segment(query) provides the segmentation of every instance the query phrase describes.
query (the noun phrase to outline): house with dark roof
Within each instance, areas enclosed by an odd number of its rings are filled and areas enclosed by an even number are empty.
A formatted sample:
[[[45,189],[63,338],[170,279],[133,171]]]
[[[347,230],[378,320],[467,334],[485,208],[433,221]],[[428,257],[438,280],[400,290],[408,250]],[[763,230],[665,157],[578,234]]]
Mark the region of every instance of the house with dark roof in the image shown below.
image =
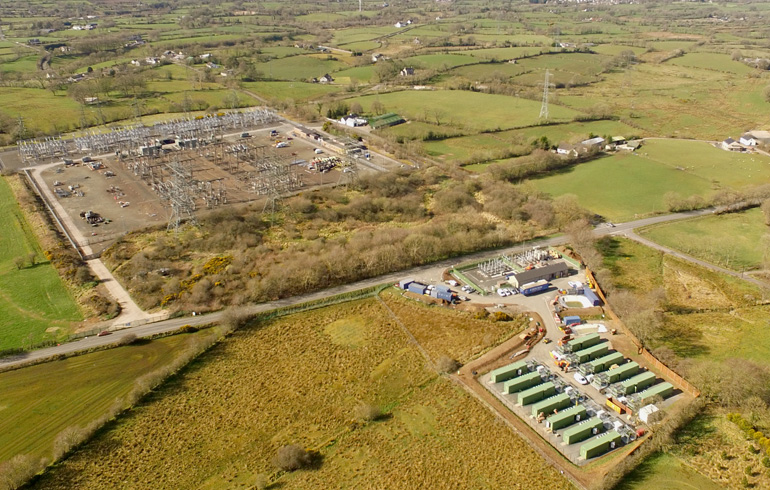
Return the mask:
[[[744,147],[739,143],[735,140],[729,137],[722,142],[721,143],[721,148],[727,151],[743,151]]]

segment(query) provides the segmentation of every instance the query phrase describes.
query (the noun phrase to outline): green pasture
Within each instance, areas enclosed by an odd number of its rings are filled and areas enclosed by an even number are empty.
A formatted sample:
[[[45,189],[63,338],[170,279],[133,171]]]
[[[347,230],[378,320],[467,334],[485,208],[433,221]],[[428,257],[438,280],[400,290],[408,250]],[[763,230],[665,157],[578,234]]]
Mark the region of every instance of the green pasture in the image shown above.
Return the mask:
[[[511,135],[504,133],[487,133],[464,136],[437,141],[430,141],[423,143],[428,154],[432,156],[440,156],[445,159],[460,160],[465,160],[473,156],[479,158],[489,159],[489,157],[483,157],[491,151],[503,151],[512,146]]]
[[[77,124],[79,120],[79,104],[74,100],[60,93],[56,97],[49,91],[40,89],[13,87],[1,87],[0,92],[0,112],[16,119],[20,115],[24,116],[25,126],[31,130],[40,130],[48,132],[54,131],[56,125],[66,125]]]
[[[476,81],[479,80],[497,80],[501,81],[512,78],[528,70],[520,64],[500,63],[486,63],[477,65],[461,66],[453,69],[451,73]]]
[[[395,28],[391,26],[385,26],[381,27],[370,27],[352,28],[336,30],[333,33],[333,43],[339,45],[362,41],[369,41],[394,32]]]
[[[461,54],[487,60],[505,60],[538,55],[549,51],[552,48],[544,47],[501,47],[497,48],[489,48],[458,51],[453,52],[453,54]]]
[[[677,457],[667,453],[659,453],[647,459],[627,476],[615,489],[620,490],[641,490],[653,488],[671,490],[718,490],[722,487],[681,462]]]
[[[425,139],[430,133],[444,135],[448,137],[459,136],[462,134],[458,129],[445,126],[437,126],[439,125],[418,121],[408,121],[407,123],[381,129],[383,134],[390,134],[410,140],[415,139]]]
[[[370,112],[371,103],[378,99],[385,107],[388,112],[396,112],[411,120],[423,120],[434,123],[438,114],[438,125],[447,125],[472,131],[479,131],[529,126],[538,123],[541,102],[501,95],[461,91],[438,90],[436,91],[404,91],[378,95],[359,97],[351,100],[358,100],[366,112]],[[552,105],[550,109],[551,120],[569,120],[578,113],[570,109]]]
[[[602,63],[605,58],[605,56],[587,53],[561,53],[557,54],[545,54],[540,56],[523,59],[518,62],[522,67],[528,70],[536,70],[540,71],[548,69],[555,71],[563,71],[586,76],[593,76],[599,73],[603,70]]]
[[[726,151],[703,142],[680,140],[648,140],[638,153],[646,159],[657,162],[677,170],[697,177],[716,186],[726,187],[737,189],[759,184],[770,181],[770,158],[762,155]]]
[[[767,246],[763,241],[763,236],[770,231],[760,210],[756,208],[744,212],[707,216],[651,226],[639,231],[643,236],[663,245],[715,264],[738,271],[757,268],[763,263],[763,249]]]
[[[0,65],[0,71],[4,72],[25,73],[34,73],[37,69],[37,63],[40,58],[40,55],[34,54],[30,55],[24,56],[13,61],[3,61]]]
[[[275,58],[281,58],[307,53],[307,50],[306,50],[292,46],[269,46],[260,48],[261,54],[271,56]]]
[[[57,272],[44,256],[32,229],[24,217],[6,180],[0,177],[0,350],[36,344],[44,340],[57,338],[61,335],[70,333],[74,322],[82,320],[82,315],[73,297],[64,285]],[[19,270],[13,262],[18,256],[25,259],[25,265]],[[36,253],[36,265],[31,267],[26,257],[30,253]]]
[[[348,66],[344,63],[339,61],[325,60],[319,59],[315,57],[302,55],[272,60],[265,63],[257,63],[257,69],[261,71],[265,77],[278,80],[307,80],[313,78],[319,78],[328,73],[332,73]]]
[[[253,92],[266,99],[285,100],[290,99],[296,101],[312,100],[318,98],[341,91],[343,88],[339,86],[323,84],[317,84],[298,82],[261,82],[243,82],[243,88]]]
[[[364,52],[369,51],[375,50],[381,47],[381,43],[377,41],[359,41],[340,45],[340,49],[341,48],[352,51]]]
[[[554,196],[569,194],[576,194],[581,205],[594,212],[614,221],[629,221],[639,216],[666,211],[662,197],[668,192],[677,192],[683,196],[698,195],[708,195],[712,186],[706,181],[693,175],[643,157],[627,153],[623,153],[577,165],[533,181],[538,189]]]
[[[674,65],[694,68],[698,68],[726,72],[738,75],[744,75],[752,73],[756,73],[756,69],[738,61],[733,61],[730,55],[704,52],[697,52],[693,53],[688,53],[681,57],[671,59],[667,62]]]
[[[439,70],[444,70],[453,68],[459,66],[478,63],[480,61],[472,57],[458,54],[430,54],[428,55],[420,55],[404,59],[403,62],[408,65],[412,65],[428,69]]]
[[[602,44],[591,47],[591,50],[599,54],[614,56],[618,55],[624,51],[631,51],[638,55],[645,52],[644,48],[619,44]]]
[[[332,74],[334,78],[338,81],[344,78],[348,78],[350,80],[356,80],[357,82],[366,83],[370,81],[374,75],[374,65],[368,65],[366,66],[354,67],[339,71]]]
[[[37,365],[0,374],[0,415],[0,462],[7,460],[18,454],[28,454],[38,457],[51,457],[53,445],[56,435],[67,427],[77,426],[84,427],[106,412],[115,400],[128,394],[137,378],[169,363],[189,340],[200,334],[187,334],[168,337],[134,345],[106,350]]]

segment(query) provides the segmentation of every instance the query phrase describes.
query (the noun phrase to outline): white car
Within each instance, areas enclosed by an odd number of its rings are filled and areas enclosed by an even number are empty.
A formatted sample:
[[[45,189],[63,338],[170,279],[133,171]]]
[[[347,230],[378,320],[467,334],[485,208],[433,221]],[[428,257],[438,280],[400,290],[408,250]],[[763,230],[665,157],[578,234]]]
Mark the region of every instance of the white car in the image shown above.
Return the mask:
[[[583,375],[578,372],[575,372],[573,376],[576,381],[582,385],[584,385],[588,384],[588,380]]]

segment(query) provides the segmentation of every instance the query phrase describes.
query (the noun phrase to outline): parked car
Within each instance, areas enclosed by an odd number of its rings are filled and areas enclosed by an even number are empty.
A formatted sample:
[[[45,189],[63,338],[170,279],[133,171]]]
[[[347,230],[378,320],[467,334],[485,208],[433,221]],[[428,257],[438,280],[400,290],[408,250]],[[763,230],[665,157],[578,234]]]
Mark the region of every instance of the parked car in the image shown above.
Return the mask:
[[[573,376],[576,381],[581,384],[584,385],[588,384],[588,380],[583,375],[578,372],[575,372]]]
[[[98,333],[97,336],[101,337],[102,336],[111,335],[112,333],[111,331],[105,330]]]

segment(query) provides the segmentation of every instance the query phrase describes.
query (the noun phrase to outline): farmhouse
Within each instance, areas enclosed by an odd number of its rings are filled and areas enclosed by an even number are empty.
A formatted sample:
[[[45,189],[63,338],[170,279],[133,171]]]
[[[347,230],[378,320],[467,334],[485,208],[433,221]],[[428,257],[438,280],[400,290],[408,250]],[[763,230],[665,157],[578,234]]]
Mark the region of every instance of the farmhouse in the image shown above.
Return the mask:
[[[350,114],[347,116],[345,116],[340,119],[340,123],[344,124],[350,127],[358,127],[367,125],[368,121],[366,119],[362,118],[355,114]]]
[[[521,285],[542,280],[551,280],[560,277],[564,277],[568,275],[569,269],[566,262],[559,260],[550,263],[541,267],[535,267],[531,269],[513,273],[507,276],[507,281],[516,287],[520,287]]]
[[[327,74],[326,74],[320,78],[319,81],[321,83],[330,83],[334,81],[334,80],[331,75]]]
[[[755,146],[759,143],[758,142],[753,136],[751,133],[745,133],[739,138],[739,142],[741,145],[748,146]]]
[[[413,76],[415,72],[413,67],[404,67],[400,72],[400,76],[404,77],[409,76]]]
[[[770,144],[770,131],[754,130],[745,133],[752,136],[751,137],[757,141],[757,144]]]
[[[744,147],[739,143],[730,137],[721,142],[721,149],[728,151],[743,151]]]
[[[380,53],[375,53],[373,54],[372,55],[372,62],[376,63],[377,62],[382,59],[385,59],[384,55]]]
[[[560,143],[556,150],[556,154],[572,157],[577,157],[578,153],[577,149],[572,144],[566,143]]]
[[[642,140],[631,140],[622,144],[618,144],[616,147],[617,149],[631,151],[636,151],[642,144]]]

